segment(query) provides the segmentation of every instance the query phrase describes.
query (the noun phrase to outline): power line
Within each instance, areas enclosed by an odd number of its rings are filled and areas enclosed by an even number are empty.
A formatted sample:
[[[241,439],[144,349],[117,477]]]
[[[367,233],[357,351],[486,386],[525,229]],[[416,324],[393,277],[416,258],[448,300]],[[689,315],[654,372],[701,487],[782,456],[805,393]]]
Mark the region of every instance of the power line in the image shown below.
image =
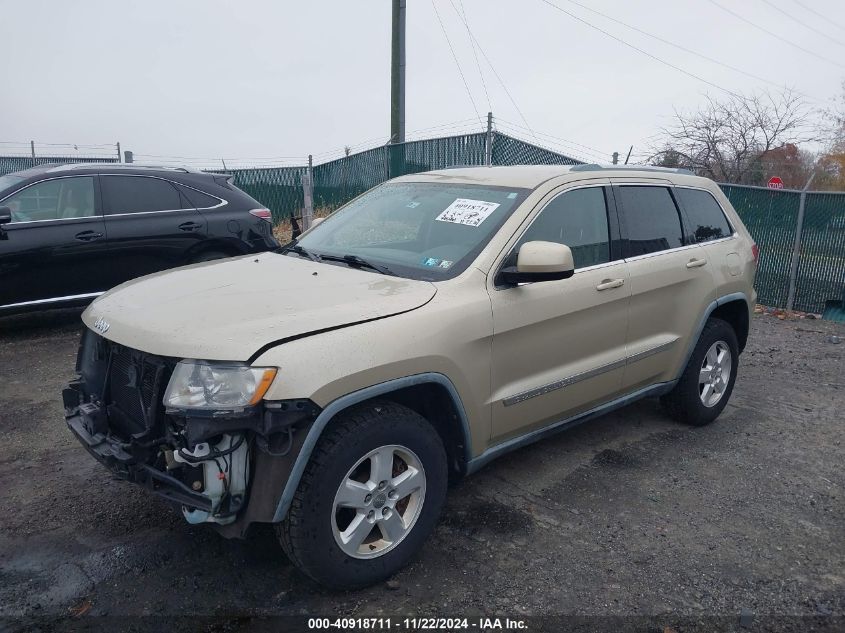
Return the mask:
[[[777,39],[783,43],[788,44],[793,47],[817,58],[837,66],[845,69],[845,65],[830,59],[783,38],[775,33],[740,15],[730,9],[723,6],[714,0],[707,0],[709,2],[723,11],[728,13],[743,22]]]
[[[506,130],[507,136],[550,152],[586,163],[607,162],[605,157],[591,157],[580,152],[575,152],[567,148],[555,147],[554,144],[543,140],[539,140],[535,137],[530,142],[520,138],[523,133]]]
[[[561,144],[574,146],[587,153],[606,158],[612,154],[609,152],[605,152],[597,148],[589,146],[547,133],[543,132],[534,132],[534,136],[539,136],[551,139]],[[497,126],[503,123],[507,127],[518,129],[527,130],[518,124],[496,117],[495,122]]]
[[[739,94],[684,69],[650,53],[620,38],[555,4],[549,0],[539,0],[587,26],[644,55],[658,62],[682,73],[688,76],[738,98],[743,98]]]
[[[698,52],[627,23],[592,8],[575,0],[564,0],[585,10],[646,36],[715,64],[760,81],[782,89],[784,86],[716,59],[702,53]],[[809,99],[816,101],[807,95],[802,95]]]
[[[826,21],[835,26],[845,31],[845,26],[843,26],[834,21],[828,16],[824,14],[817,11],[811,7],[806,5],[799,0],[793,0],[796,4],[800,6],[806,10],[822,18]]]
[[[798,24],[821,35],[827,39],[841,46],[845,46],[845,43],[830,36],[818,29],[802,21],[779,7],[769,0],[761,0],[766,4],[772,8]]]
[[[431,0],[431,4],[433,8],[438,21],[452,55],[461,78],[478,119],[481,120],[481,118],[462,70],[456,54],[453,48],[449,37],[436,6],[434,0]]]
[[[488,111],[492,111],[493,109],[491,101],[476,50],[474,40],[469,26],[465,8],[462,0],[458,0],[460,6],[464,24],[467,32],[476,65],[488,105]],[[450,0],[450,4],[455,8],[454,3]]]
[[[496,70],[490,59],[485,52],[479,41],[470,30],[467,23],[458,12],[458,16],[467,27],[470,36],[475,43],[492,72],[504,91],[514,108],[529,130],[532,130],[527,120],[501,77]],[[457,14],[457,10],[452,3],[453,8]]]

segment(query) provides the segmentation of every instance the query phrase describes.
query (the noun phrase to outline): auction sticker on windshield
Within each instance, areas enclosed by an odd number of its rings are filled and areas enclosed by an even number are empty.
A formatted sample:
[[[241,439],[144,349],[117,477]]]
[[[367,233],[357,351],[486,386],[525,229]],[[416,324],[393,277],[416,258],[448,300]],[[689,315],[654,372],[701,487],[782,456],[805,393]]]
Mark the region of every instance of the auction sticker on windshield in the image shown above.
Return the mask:
[[[445,209],[435,220],[477,227],[499,207],[500,203],[495,203],[469,199],[458,198]]]

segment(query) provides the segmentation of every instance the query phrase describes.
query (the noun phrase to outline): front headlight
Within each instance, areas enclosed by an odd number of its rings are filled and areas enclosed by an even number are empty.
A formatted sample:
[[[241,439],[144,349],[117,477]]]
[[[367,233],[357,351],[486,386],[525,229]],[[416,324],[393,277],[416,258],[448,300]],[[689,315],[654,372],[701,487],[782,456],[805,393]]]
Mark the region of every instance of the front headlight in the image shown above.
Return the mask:
[[[276,368],[260,368],[228,363],[217,363],[193,360],[183,360],[178,363],[172,375],[164,396],[164,405],[171,408],[213,410],[238,409],[258,404],[270,386],[277,372]]]

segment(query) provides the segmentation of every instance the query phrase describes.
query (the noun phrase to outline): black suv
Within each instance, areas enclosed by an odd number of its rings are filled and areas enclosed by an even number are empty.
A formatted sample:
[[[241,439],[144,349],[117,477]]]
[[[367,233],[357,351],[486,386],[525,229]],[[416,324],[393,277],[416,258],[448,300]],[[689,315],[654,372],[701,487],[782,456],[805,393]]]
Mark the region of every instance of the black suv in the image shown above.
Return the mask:
[[[133,278],[182,265],[278,248],[278,242],[273,238],[270,211],[232,184],[230,176],[197,172],[182,168],[147,167],[121,164],[109,165],[74,164],[41,166],[0,177],[0,315],[37,308],[83,304],[112,287]]]

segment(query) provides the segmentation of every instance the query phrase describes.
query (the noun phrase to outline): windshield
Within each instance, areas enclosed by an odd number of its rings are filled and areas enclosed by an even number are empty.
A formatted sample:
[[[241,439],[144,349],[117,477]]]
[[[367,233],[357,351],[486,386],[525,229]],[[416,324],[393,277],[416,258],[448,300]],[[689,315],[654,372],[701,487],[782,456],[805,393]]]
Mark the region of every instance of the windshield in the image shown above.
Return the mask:
[[[297,245],[312,255],[334,257],[353,256],[387,269],[394,274],[410,278],[435,281],[455,277],[470,264],[505,220],[529,192],[525,189],[458,184],[428,183],[387,183],[364,194],[336,212],[298,241]]]
[[[0,198],[2,198],[5,190],[17,185],[25,179],[17,176],[11,175],[2,175],[0,178]]]

